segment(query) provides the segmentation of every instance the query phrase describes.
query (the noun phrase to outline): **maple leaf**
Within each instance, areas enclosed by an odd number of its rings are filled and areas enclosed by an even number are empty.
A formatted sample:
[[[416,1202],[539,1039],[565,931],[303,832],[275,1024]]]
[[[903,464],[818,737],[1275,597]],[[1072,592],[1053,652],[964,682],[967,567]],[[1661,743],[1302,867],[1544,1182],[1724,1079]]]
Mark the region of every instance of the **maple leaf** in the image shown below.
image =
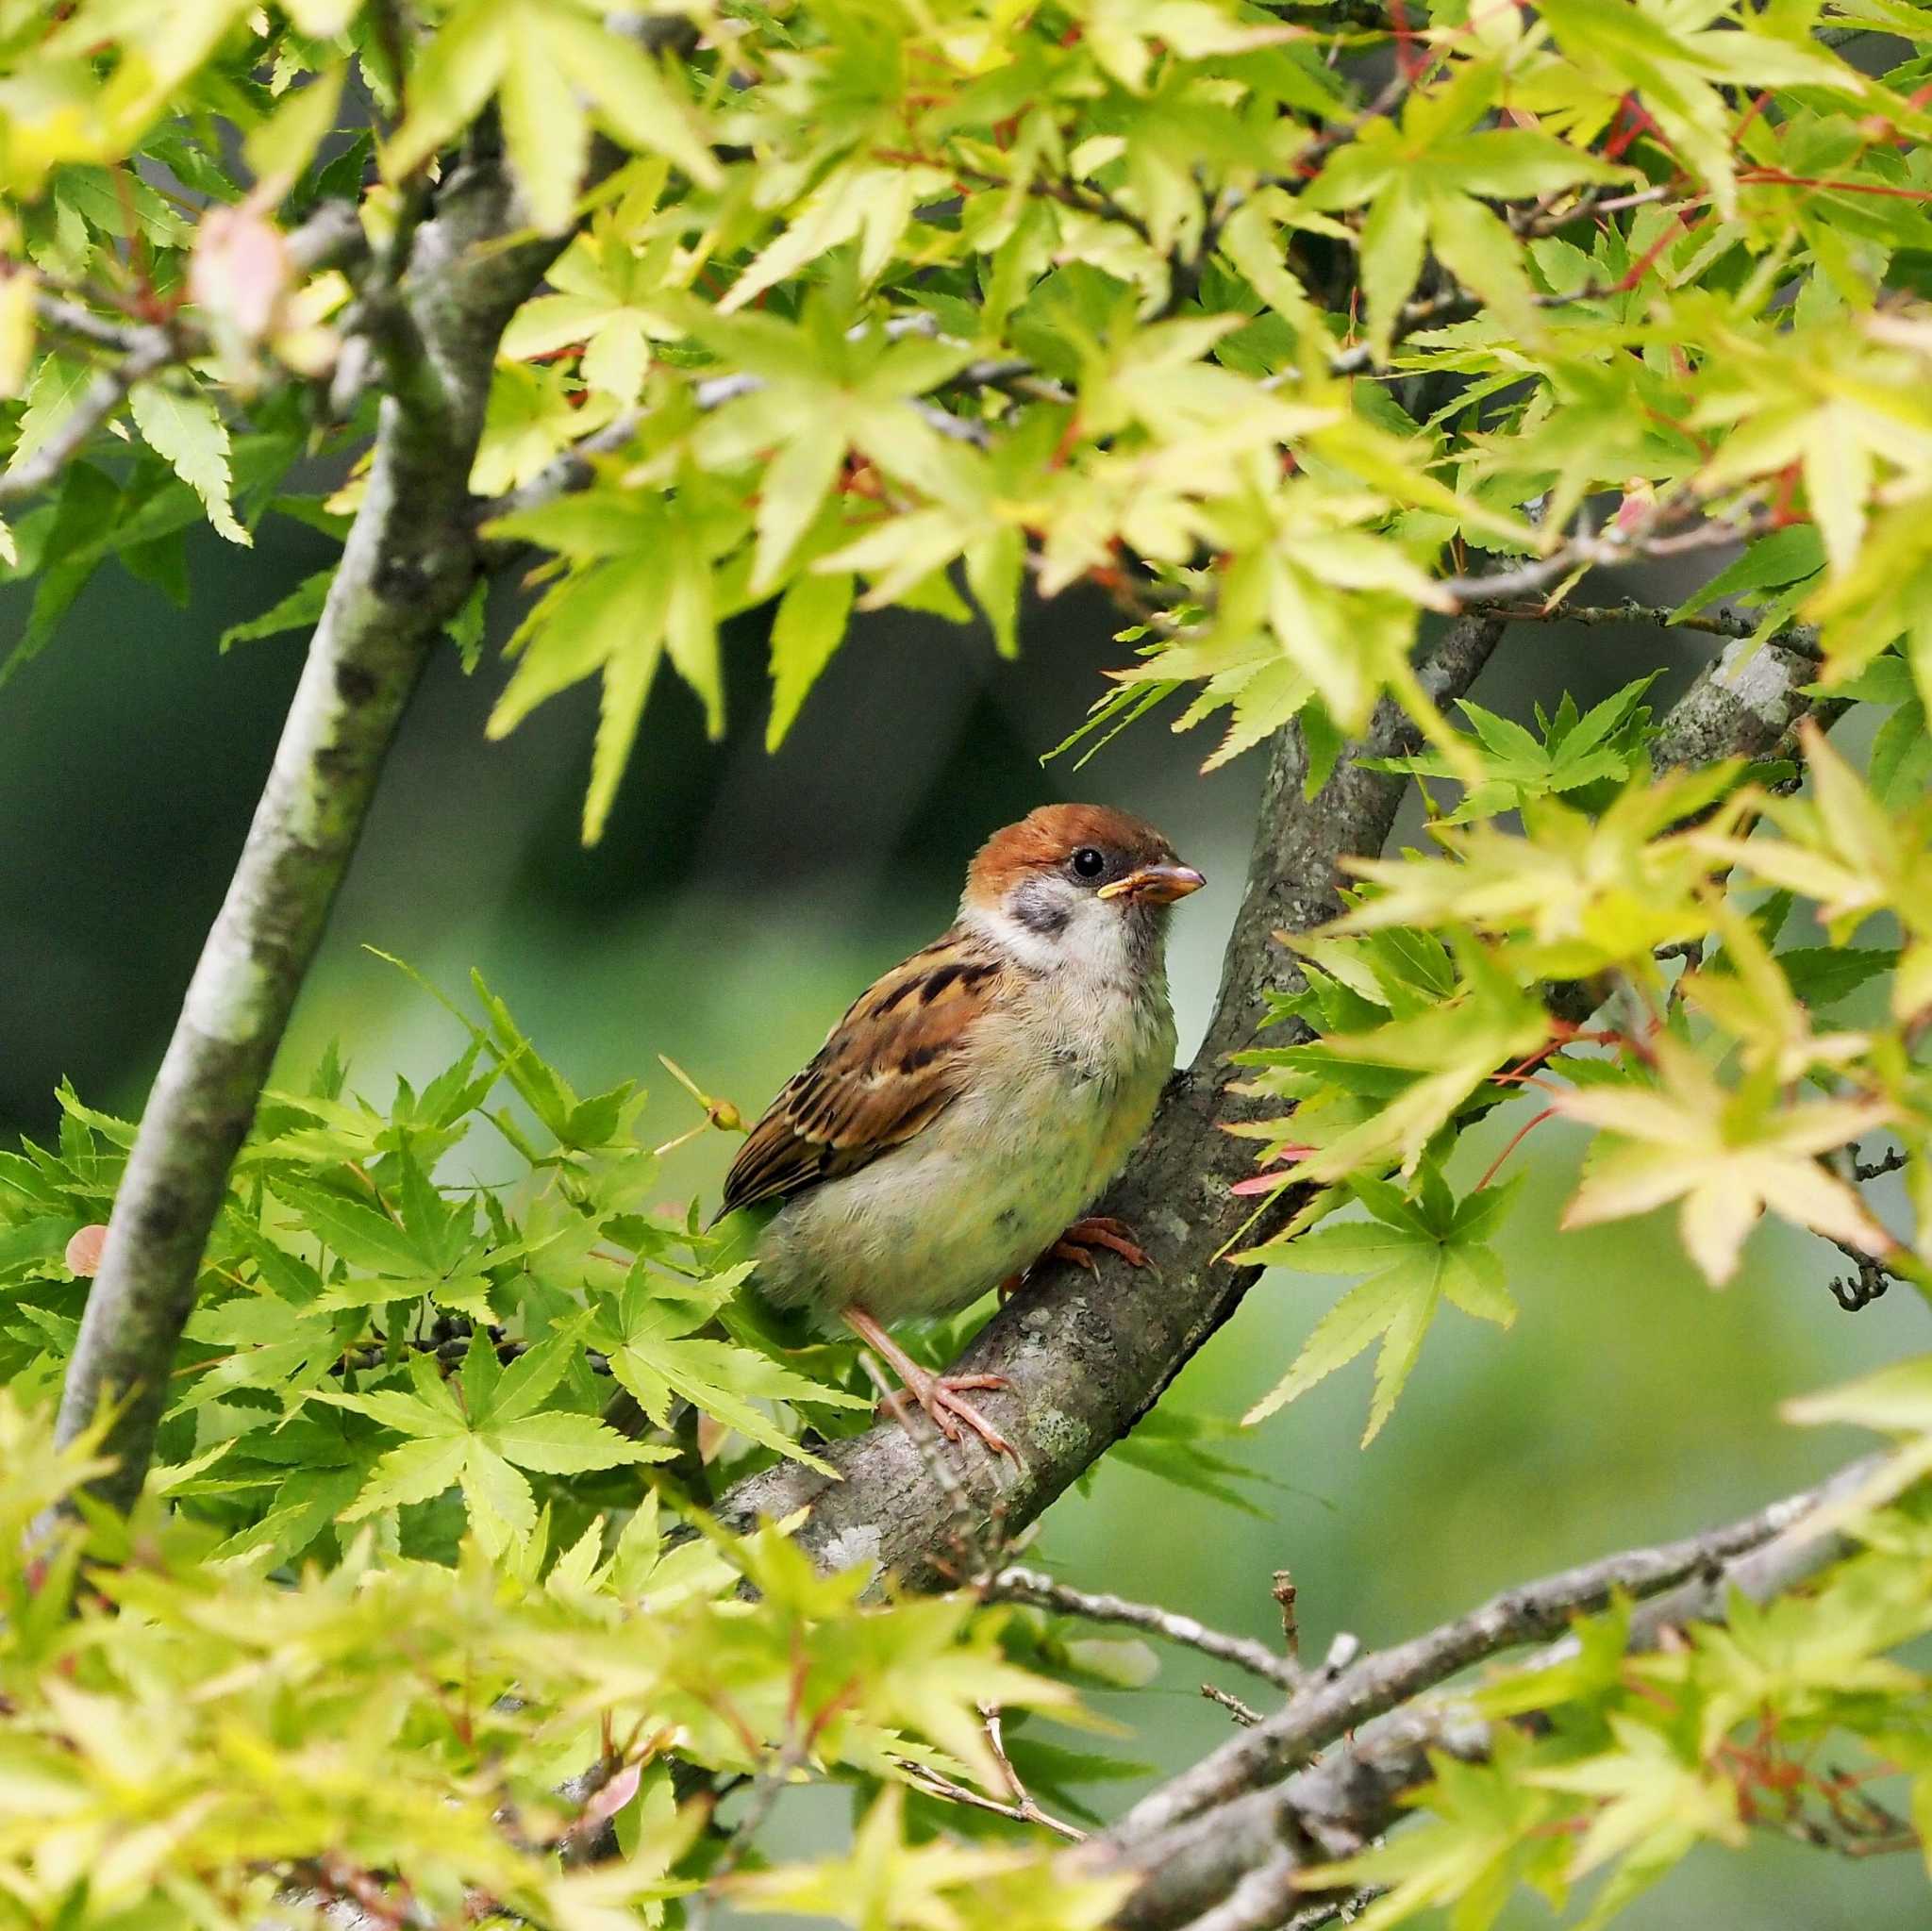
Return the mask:
[[[1258,1423],[1381,1339],[1364,1447],[1380,1431],[1413,1367],[1423,1340],[1443,1300],[1471,1315],[1507,1328],[1517,1310],[1505,1286],[1503,1266],[1488,1241],[1507,1204],[1510,1188],[1476,1191],[1456,1203],[1435,1168],[1424,1167],[1419,1198],[1411,1202],[1389,1183],[1357,1179],[1354,1189],[1372,1219],[1331,1224],[1237,1255],[1239,1262],[1320,1273],[1364,1273],[1369,1276],[1348,1291],[1315,1326],[1283,1379],[1242,1417],[1245,1423]]]
[[[865,1399],[823,1385],[746,1346],[703,1332],[751,1269],[749,1262],[702,1284],[655,1274],[641,1262],[631,1269],[618,1293],[599,1295],[588,1338],[590,1345],[606,1353],[613,1375],[658,1426],[668,1426],[675,1401],[682,1399],[764,1446],[820,1470],[829,1466],[786,1435],[756,1403],[769,1400],[863,1408]]]
[[[1618,1748],[1573,1765],[1526,1772],[1528,1784],[1598,1800],[1598,1806],[1573,1857],[1570,1873],[1574,1878],[1617,1858],[1622,1862],[1585,1923],[1591,1931],[1682,1858],[1700,1840],[1708,1837],[1736,1847],[1744,1839],[1735,1785],[1693,1758],[1687,1759],[1669,1735],[1648,1723],[1614,1715],[1608,1722]]]
[[[1366,1169],[1398,1163],[1405,1175],[1412,1174],[1429,1140],[1500,1068],[1541,1048],[1550,1034],[1548,1011],[1517,984],[1481,945],[1457,936],[1452,945],[1463,983],[1455,993],[1420,1011],[1410,1011],[1368,1030],[1329,1033],[1308,1046],[1243,1052],[1236,1061],[1325,1074],[1341,1092],[1378,1103],[1363,1118],[1356,1107],[1303,1106],[1289,1119],[1243,1124],[1238,1130],[1246,1137],[1291,1140],[1308,1148],[1296,1161],[1295,1177],[1320,1181],[1343,1178]]]
[[[1724,1089],[1690,1049],[1664,1034],[1654,1040],[1659,1085],[1602,1084],[1556,1095],[1551,1104],[1563,1115],[1607,1130],[1616,1138],[1594,1151],[1580,1187],[1562,1216],[1565,1228],[1599,1224],[1681,1200],[1680,1228],[1687,1250],[1713,1287],[1733,1277],[1743,1241],[1768,1206],[1786,1220],[1878,1257],[1895,1246],[1849,1185],[1819,1164],[1817,1157],[1887,1123],[1890,1110],[1877,1101],[1845,1099],[1783,1107],[1774,1081],[1759,1074],[1735,1090]]]
[[[1907,1022],[1932,1003],[1932,807],[1924,801],[1896,819],[1880,805],[1810,717],[1799,725],[1802,747],[1813,791],[1809,799],[1765,797],[1758,807],[1783,835],[1779,838],[1745,837],[1724,828],[1691,835],[1693,841],[1723,862],[1743,866],[1763,881],[1812,898],[1835,942],[1844,942],[1869,916],[1890,912],[1911,935],[1893,981],[1893,1016]]]
[[[996,1920],[1011,1931],[1099,1931],[1136,1881],[1130,1877],[1065,1877],[1025,1850],[970,1848],[938,1839],[913,1845],[904,1839],[905,1788],[891,1783],[881,1791],[858,1827],[848,1857],[732,1876],[727,1889],[732,1899],[765,1909],[820,1916],[869,1931],[958,1931],[969,1922],[994,1922],[976,1910],[966,1916],[962,1892],[977,1896],[995,1886],[1007,1904]]]
[[[530,1485],[520,1470],[566,1474],[672,1457],[675,1450],[631,1441],[593,1416],[539,1407],[569,1368],[580,1344],[575,1332],[567,1330],[528,1351],[505,1371],[486,1336],[473,1336],[458,1382],[444,1382],[431,1357],[415,1354],[408,1364],[413,1393],[383,1389],[367,1393],[318,1391],[310,1397],[358,1412],[410,1438],[383,1456],[341,1520],[354,1522],[384,1508],[427,1501],[454,1485],[461,1488],[473,1529],[485,1548],[499,1555],[513,1538],[530,1534],[538,1514]]]
[[[1518,1735],[1500,1727],[1490,1762],[1468,1765],[1440,1752],[1429,1758],[1435,1780],[1422,1794],[1431,1815],[1357,1856],[1307,1869],[1302,1875],[1310,1887],[1387,1889],[1356,1922],[1366,1931],[1383,1931],[1434,1906],[1454,1906],[1457,1931],[1483,1931],[1499,1914],[1515,1879],[1559,1855],[1547,1832],[1558,1804],[1522,1778],[1529,1745]]]

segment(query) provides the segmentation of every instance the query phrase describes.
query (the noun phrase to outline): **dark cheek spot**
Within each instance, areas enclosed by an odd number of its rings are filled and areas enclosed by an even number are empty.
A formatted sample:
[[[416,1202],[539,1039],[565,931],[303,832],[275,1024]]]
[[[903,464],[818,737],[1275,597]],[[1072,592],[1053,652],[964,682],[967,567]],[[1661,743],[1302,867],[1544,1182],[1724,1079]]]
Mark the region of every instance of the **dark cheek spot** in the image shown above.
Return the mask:
[[[1072,909],[1058,894],[1039,884],[1027,884],[1015,894],[1011,908],[1014,916],[1025,928],[1039,936],[1049,939],[1057,938],[1064,932],[1072,918]]]
[[[1009,1230],[1017,1224],[1018,1213],[1016,1208],[1008,1207],[1000,1211],[996,1217],[996,1225],[1002,1229]]]

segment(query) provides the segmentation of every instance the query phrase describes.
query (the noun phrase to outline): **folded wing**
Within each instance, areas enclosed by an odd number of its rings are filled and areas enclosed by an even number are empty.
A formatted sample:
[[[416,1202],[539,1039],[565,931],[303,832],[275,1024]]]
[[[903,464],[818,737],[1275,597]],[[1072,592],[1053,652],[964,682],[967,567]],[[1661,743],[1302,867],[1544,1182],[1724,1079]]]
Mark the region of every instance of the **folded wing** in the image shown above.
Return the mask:
[[[818,1183],[856,1172],[891,1148],[905,1143],[931,1124],[958,1094],[963,1072],[962,1047],[968,1031],[1000,995],[1002,965],[982,944],[952,932],[886,974],[851,1007],[811,1062],[790,1081],[757,1124],[733,1163],[723,1191],[725,1211],[793,1195]]]

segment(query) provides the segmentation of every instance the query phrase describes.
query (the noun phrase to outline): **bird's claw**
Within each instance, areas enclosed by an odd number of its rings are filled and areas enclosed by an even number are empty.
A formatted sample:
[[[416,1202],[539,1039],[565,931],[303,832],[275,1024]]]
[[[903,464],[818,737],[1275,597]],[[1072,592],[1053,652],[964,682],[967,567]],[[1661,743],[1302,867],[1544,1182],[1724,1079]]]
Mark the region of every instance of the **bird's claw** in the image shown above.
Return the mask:
[[[909,1393],[947,1440],[957,1443],[962,1440],[962,1427],[973,1430],[994,1455],[1006,1455],[1018,1462],[1018,1453],[997,1429],[973,1404],[961,1398],[962,1391],[991,1390],[1009,1386],[1006,1376],[973,1373],[969,1375],[924,1375],[903,1390],[885,1395],[879,1405],[904,1426],[911,1427],[906,1399]]]
[[[1115,1217],[1098,1216],[1080,1219],[1072,1224],[1049,1250],[1050,1257],[1072,1262],[1091,1273],[1098,1273],[1092,1249],[1104,1248],[1121,1257],[1128,1265],[1137,1269],[1151,1266],[1150,1257],[1135,1239],[1132,1227]]]

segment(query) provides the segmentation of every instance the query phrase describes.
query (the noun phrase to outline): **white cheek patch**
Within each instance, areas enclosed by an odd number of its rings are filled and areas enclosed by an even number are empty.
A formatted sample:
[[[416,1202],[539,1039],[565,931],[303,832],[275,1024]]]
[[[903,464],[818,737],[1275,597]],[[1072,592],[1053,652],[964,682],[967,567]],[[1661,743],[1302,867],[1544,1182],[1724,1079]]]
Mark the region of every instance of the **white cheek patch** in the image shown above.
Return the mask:
[[[1118,981],[1129,975],[1131,945],[1125,919],[1118,906],[1100,901],[1093,893],[1055,881],[1027,881],[1000,907],[961,907],[960,924],[1016,960],[1024,969],[1040,974],[1072,969],[1101,981]],[[1011,907],[1024,892],[1037,895],[1030,920]],[[1041,914],[1049,909],[1065,912],[1064,922],[1055,931]]]
[[[1043,937],[1001,907],[961,906],[959,924],[976,935],[1032,973],[1044,973],[1056,970],[1062,961],[1064,940]]]

